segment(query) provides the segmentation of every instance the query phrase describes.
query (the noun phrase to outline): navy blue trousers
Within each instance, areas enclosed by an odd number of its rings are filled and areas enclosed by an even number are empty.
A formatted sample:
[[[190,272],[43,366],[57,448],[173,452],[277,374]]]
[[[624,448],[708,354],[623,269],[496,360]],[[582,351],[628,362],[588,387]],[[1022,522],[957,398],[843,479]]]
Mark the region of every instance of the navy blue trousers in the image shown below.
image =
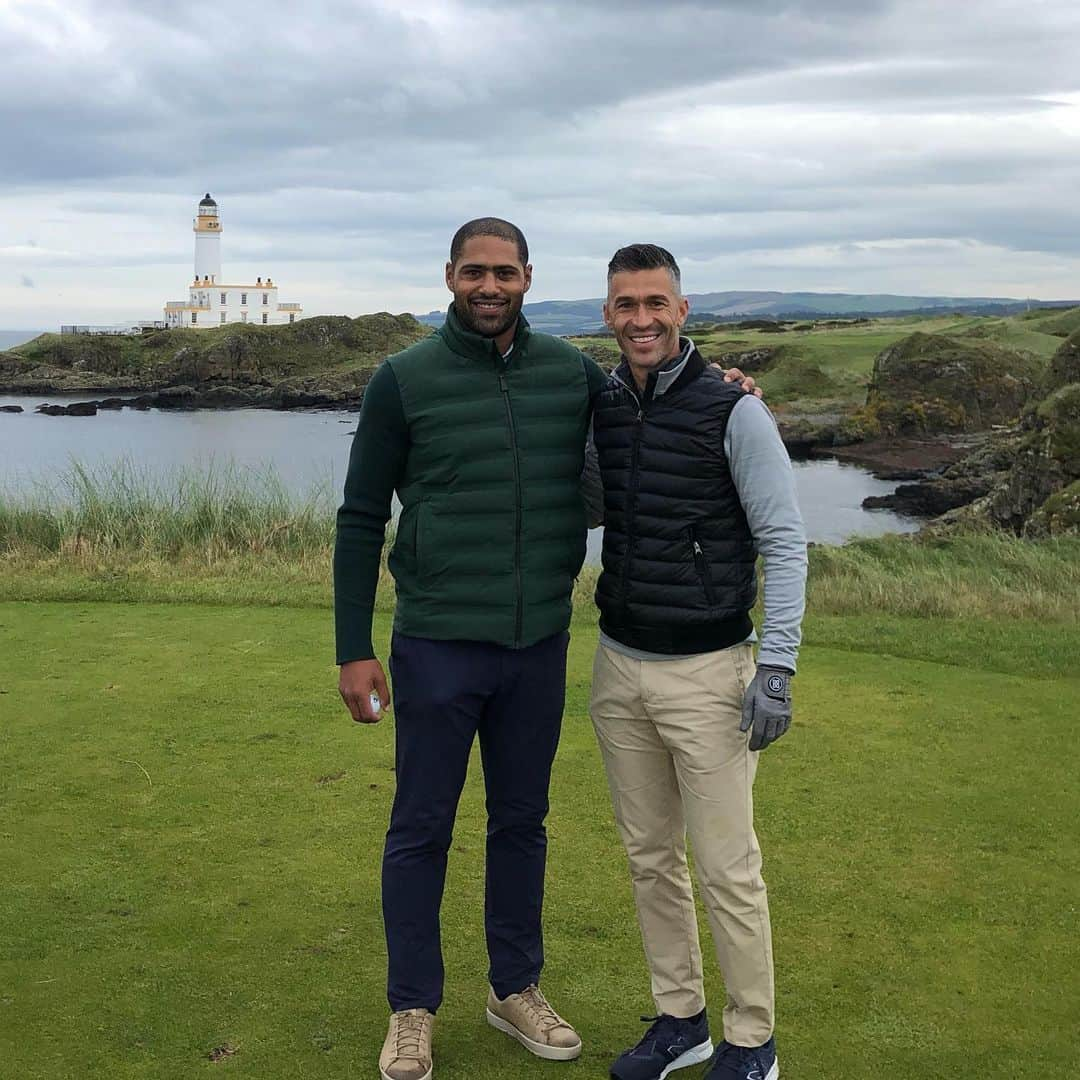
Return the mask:
[[[547,840],[545,826],[551,768],[560,733],[565,694],[566,653],[569,635],[563,632],[519,651],[483,642],[430,640],[394,634],[390,659],[394,704],[397,783],[382,865],[383,912],[388,952],[388,998],[392,1011],[423,1007],[435,1012],[442,1000],[444,976],[439,915],[454,823],[474,737],[478,736],[485,781],[487,815],[485,917],[490,983],[501,999],[538,981],[543,962],[542,909]]]

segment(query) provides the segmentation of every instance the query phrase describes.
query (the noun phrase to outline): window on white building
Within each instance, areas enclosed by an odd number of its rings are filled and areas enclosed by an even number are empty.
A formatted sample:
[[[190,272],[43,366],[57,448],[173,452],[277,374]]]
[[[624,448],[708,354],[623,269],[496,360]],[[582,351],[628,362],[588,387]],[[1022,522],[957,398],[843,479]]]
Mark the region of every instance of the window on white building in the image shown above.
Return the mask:
[[[241,295],[241,305],[247,305],[247,292],[242,292]]]
[[[197,321],[197,312],[191,312],[191,323],[196,325]]]
[[[289,318],[289,323],[293,323],[295,319],[295,315],[292,313],[290,313]]]
[[[268,324],[268,314],[263,312],[262,317],[262,323],[264,324]]]
[[[268,302],[268,294],[263,292],[262,297],[262,304],[267,306]]]
[[[220,312],[220,321],[222,324],[226,323],[227,317],[227,312]]]
[[[220,302],[221,306],[227,306],[227,294],[224,292],[220,292]]]
[[[247,321],[247,312],[242,310],[241,314],[241,318],[242,322],[246,323]]]

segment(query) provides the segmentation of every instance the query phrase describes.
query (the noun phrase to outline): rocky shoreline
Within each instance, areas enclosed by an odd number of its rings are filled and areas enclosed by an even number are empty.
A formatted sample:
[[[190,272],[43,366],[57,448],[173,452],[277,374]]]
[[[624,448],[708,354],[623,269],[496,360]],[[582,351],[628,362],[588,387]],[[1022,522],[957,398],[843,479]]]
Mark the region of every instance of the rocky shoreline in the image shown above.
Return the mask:
[[[148,392],[137,388],[125,388],[106,397],[95,397],[64,403],[44,401],[30,411],[53,416],[89,416],[101,411],[129,408],[141,411],[156,409],[175,411],[209,409],[217,410],[248,409],[290,410],[319,408],[358,411],[361,394],[354,387],[326,390],[280,385],[271,387],[250,387],[218,386],[206,388],[191,386],[172,386]],[[24,388],[0,386],[0,394],[5,393],[48,398],[51,394],[28,392]],[[19,405],[0,406],[0,412],[23,412],[28,410]],[[55,390],[51,392],[69,394],[70,390]]]

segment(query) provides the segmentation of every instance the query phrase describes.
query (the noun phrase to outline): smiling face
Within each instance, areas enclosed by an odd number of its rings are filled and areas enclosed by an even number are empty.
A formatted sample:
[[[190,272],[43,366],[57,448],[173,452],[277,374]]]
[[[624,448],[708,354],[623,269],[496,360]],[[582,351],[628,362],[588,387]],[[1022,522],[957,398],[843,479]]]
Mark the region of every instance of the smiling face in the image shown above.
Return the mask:
[[[689,313],[689,304],[676,287],[667,268],[616,272],[609,282],[608,296],[603,309],[605,322],[612,331],[639,387],[643,388],[649,372],[655,370],[679,353],[679,332]]]
[[[493,338],[501,352],[505,352],[513,340],[524,296],[531,284],[532,265],[523,265],[516,243],[494,236],[476,236],[466,240],[457,261],[446,265],[446,284],[453,294],[457,316],[466,328],[485,337]]]

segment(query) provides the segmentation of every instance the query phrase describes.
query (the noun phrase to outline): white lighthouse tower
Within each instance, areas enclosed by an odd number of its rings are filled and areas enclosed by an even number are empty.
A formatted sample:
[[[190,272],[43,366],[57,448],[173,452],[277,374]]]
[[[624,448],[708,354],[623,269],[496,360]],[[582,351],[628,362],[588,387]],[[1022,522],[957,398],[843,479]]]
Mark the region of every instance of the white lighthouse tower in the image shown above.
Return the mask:
[[[252,323],[260,325],[280,325],[297,322],[303,316],[301,304],[279,302],[277,286],[270,277],[257,276],[254,282],[228,284],[223,281],[221,255],[221,225],[217,203],[207,192],[199,203],[194,225],[195,241],[194,280],[188,287],[188,300],[172,301],[165,304],[165,325],[170,328],[204,329],[231,323]]]
[[[195,253],[194,268],[196,281],[208,281],[212,284],[221,283],[221,227],[217,204],[207,192],[198,205],[198,215],[194,221],[195,243]]]

